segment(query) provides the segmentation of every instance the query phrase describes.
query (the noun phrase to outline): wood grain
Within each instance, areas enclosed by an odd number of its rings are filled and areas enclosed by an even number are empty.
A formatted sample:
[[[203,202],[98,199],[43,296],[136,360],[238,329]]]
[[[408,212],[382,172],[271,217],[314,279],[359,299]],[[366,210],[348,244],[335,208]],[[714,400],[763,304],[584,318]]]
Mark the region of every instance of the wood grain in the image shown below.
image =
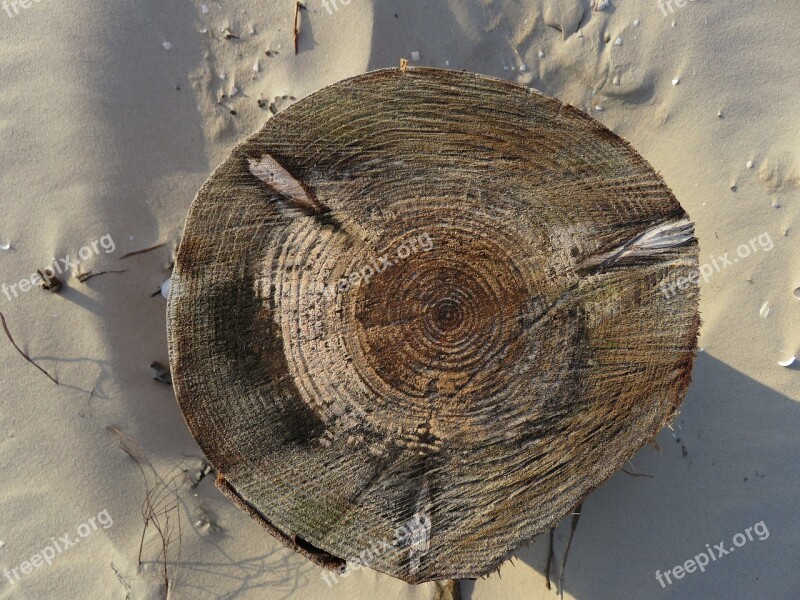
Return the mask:
[[[202,188],[191,207],[175,267],[169,306],[169,344],[175,392],[189,428],[231,496],[281,540],[328,568],[375,548],[368,566],[409,582],[479,577],[495,570],[517,547],[550,528],[621,467],[674,416],[689,384],[699,324],[696,283],[671,296],[659,290],[698,268],[697,243],[688,217],[658,174],[625,142],[581,111],[516,84],[462,72],[413,68],[377,71],[332,85],[293,105],[233,151]],[[398,540],[397,532],[411,523],[424,524]]]

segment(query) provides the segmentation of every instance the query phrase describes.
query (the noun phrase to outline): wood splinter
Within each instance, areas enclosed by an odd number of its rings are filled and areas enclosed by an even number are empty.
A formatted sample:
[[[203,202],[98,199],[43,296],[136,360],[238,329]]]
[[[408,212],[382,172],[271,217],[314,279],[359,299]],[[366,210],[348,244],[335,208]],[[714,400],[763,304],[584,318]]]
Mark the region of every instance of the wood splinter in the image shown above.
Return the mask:
[[[327,207],[317,200],[312,192],[300,181],[293,176],[270,155],[263,155],[260,161],[252,158],[249,162],[249,169],[252,174],[280,194],[289,202],[309,214],[321,214],[329,211]]]

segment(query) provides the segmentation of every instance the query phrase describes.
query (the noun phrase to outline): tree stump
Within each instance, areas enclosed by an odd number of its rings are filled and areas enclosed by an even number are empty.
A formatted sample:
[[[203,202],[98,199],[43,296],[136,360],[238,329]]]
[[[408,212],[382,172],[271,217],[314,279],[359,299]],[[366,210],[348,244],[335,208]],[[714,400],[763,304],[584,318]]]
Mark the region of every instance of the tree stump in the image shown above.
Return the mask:
[[[627,143],[575,108],[513,83],[467,73],[418,68],[381,70],[340,82],[293,105],[232,152],[201,189],[191,207],[175,267],[169,305],[169,344],[175,392],[190,430],[220,477],[217,484],[231,499],[287,545],[327,568],[351,559],[410,583],[482,576],[498,568],[514,549],[550,528],[621,467],[674,416],[689,384],[699,324],[697,279],[698,251],[691,222],[661,178]]]

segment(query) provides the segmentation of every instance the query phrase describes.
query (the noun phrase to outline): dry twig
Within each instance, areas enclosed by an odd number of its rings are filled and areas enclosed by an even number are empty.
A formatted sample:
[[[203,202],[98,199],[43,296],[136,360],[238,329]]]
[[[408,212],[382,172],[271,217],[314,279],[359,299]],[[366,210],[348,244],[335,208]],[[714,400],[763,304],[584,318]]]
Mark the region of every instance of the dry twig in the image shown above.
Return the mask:
[[[300,19],[300,11],[305,9],[305,6],[298,0],[295,5],[294,24],[294,35],[293,39],[294,43],[294,50],[296,56],[299,51],[299,40],[301,20]]]

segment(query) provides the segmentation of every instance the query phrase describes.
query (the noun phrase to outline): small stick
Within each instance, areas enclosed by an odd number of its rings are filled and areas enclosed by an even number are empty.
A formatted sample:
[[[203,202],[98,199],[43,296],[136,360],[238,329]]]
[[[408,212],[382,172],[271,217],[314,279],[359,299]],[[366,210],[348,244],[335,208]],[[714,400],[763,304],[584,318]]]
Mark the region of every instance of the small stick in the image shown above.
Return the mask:
[[[132,252],[126,254],[120,257],[120,260],[126,259],[126,258],[137,255],[149,252],[157,249],[167,245],[167,242],[164,242],[145,249]]]
[[[0,311],[0,320],[2,320],[2,324],[6,334],[9,340],[17,351],[22,356],[44,374],[57,385],[59,385],[58,381],[54,378],[34,361],[24,352],[18,347],[13,338],[8,328],[4,315]]]
[[[297,1],[295,6],[294,23],[294,51],[296,56],[299,52],[299,43],[300,27],[301,23],[300,18],[300,13],[301,9],[305,9],[305,6],[298,0]]]
[[[113,273],[123,273],[128,270],[114,270],[112,271],[105,271],[97,273],[93,273],[90,271],[84,274],[78,275],[77,279],[79,282],[84,283],[92,278],[106,274]]]
[[[563,600],[564,588],[565,569],[571,545],[582,511],[582,503],[577,506],[573,515],[570,532],[566,549],[563,557],[559,582],[560,595]]]

